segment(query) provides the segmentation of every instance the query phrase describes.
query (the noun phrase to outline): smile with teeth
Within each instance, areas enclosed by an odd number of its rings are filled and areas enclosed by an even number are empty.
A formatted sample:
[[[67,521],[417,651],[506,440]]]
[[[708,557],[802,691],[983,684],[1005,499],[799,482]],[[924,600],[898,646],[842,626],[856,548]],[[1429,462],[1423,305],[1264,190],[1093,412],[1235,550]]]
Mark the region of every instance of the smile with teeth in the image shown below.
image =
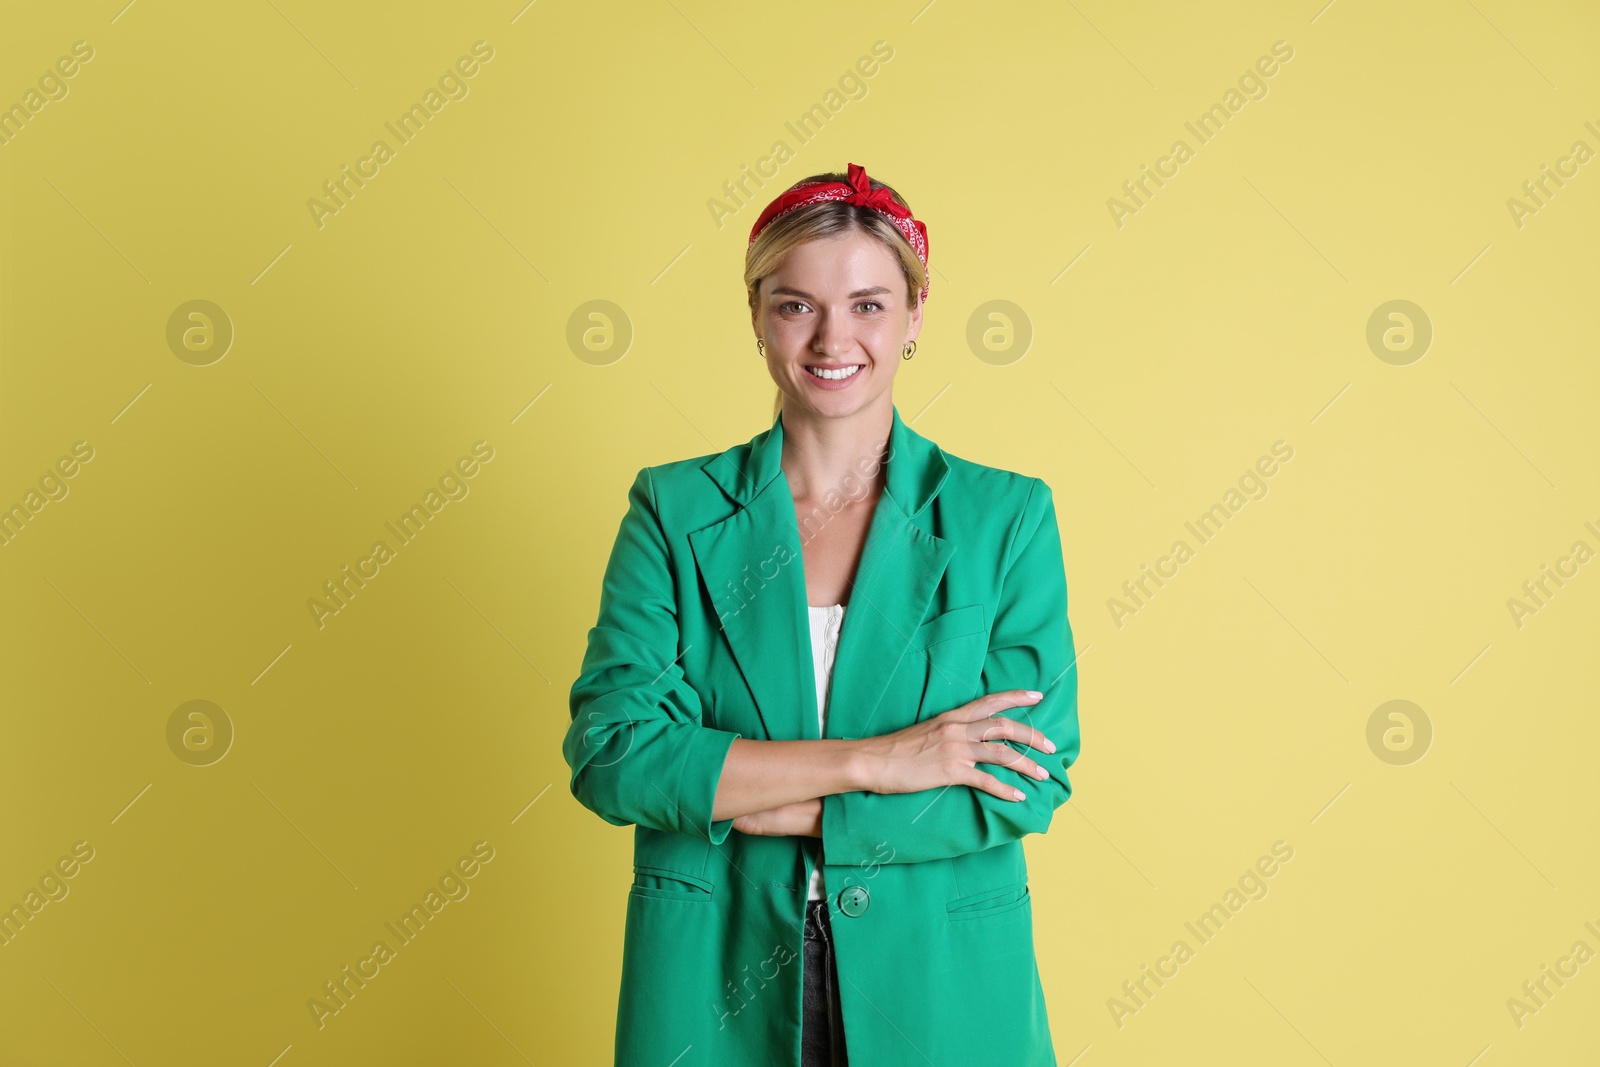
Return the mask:
[[[842,380],[851,377],[861,369],[862,365],[853,365],[842,368],[827,368],[808,366],[804,369],[814,376],[827,380]]]

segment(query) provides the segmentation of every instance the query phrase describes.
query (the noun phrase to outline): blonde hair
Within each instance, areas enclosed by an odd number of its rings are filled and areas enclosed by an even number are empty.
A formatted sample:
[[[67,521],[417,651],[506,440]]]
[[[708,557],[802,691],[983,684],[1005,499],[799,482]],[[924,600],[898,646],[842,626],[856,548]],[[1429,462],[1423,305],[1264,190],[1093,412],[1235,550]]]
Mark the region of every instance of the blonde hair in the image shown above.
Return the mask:
[[[749,306],[753,314],[758,301],[760,282],[774,271],[787,253],[797,246],[809,241],[839,236],[851,232],[864,232],[882,241],[899,260],[908,285],[908,307],[915,308],[927,277],[926,269],[905,237],[883,214],[874,209],[841,201],[828,201],[792,210],[770,221],[747,250],[744,276]],[[805,178],[789,188],[812,182],[836,182],[848,184],[848,174],[824,173]],[[870,178],[871,189],[887,189],[898,203],[910,210],[909,205],[891,186]],[[771,417],[776,421],[782,409],[783,392],[777,388]]]

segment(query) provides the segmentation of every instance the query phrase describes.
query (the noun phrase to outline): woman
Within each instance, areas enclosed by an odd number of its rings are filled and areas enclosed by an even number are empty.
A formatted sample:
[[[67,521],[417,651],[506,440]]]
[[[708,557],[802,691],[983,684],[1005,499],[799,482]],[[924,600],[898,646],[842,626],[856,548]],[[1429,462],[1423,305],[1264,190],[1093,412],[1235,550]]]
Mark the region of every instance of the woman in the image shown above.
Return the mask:
[[[757,349],[780,392],[772,427],[728,451],[640,470],[603,579],[599,613],[570,702],[573,720],[563,745],[575,798],[610,824],[636,826],[615,1049],[623,1067],[770,1064],[1054,1065],[1035,953],[1023,835],[1044,832],[1071,790],[1066,771],[1078,755],[1077,679],[1058,526],[1050,488],[1041,480],[946,454],[903,422],[890,391],[899,364],[913,355],[927,291],[927,233],[897,193],[856,167],[802,181],[771,203],[753,226],[745,272]]]

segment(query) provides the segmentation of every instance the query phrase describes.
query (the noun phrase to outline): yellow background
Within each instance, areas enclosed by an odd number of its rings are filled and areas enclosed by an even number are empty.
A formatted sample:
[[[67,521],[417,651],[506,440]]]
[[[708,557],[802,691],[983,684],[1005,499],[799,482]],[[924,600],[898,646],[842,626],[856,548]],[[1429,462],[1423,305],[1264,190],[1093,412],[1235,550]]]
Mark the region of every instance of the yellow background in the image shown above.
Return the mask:
[[[0,1062],[7,1064],[608,1064],[632,840],[573,801],[559,747],[606,556],[639,467],[724,449],[767,428],[772,388],[755,354],[740,277],[748,227],[766,200],[805,175],[859,162],[901,191],[930,229],[933,276],[926,328],[894,394],[907,421],[956,455],[1046,478],[1059,506],[1081,676],[1082,754],[1050,834],[1028,840],[1039,963],[1061,1064],[1574,1064],[1595,1062],[1600,1034],[1600,961],[1591,960],[1519,1028],[1506,1003],[1581,940],[1600,953],[1595,652],[1600,563],[1590,562],[1519,629],[1506,603],[1581,540],[1600,550],[1594,322],[1600,163],[1591,161],[1520,228],[1506,203],[1581,140],[1600,150],[1599,15],[1587,4],[977,4],[485,3],[334,6],[286,0],[230,5],[114,1],[24,6],[0,36],[0,103],[10,106],[81,39],[95,53],[1,150],[4,351],[0,366],[0,506],[19,504],[80,440],[94,455],[0,552],[5,677],[0,772],[0,904],[18,903],[81,840],[95,855],[0,953]],[[320,1029],[307,1005],[480,840],[495,851],[457,900]],[[457,499],[320,628],[307,605],[480,440],[494,449]],[[307,204],[481,39],[494,56],[337,214],[316,225]],[[1423,358],[1394,366],[1368,347],[1367,319],[1391,299],[1418,304],[1435,331]],[[168,720],[191,699],[217,704],[235,733],[224,759],[192,767],[168,745]],[[223,358],[199,367],[168,347],[168,318],[197,298],[219,305],[235,332]],[[1393,699],[1414,701],[1433,729],[1423,758],[1393,766],[1367,745],[1368,719]],[[1209,545],[1184,531],[1280,439],[1295,453]],[[990,363],[968,346],[968,321],[994,299],[1019,306],[1034,334],[1028,351]],[[1278,840],[1294,855],[1207,945],[1186,932]],[[1185,130],[1279,41],[1294,53],[1209,144]],[[570,347],[568,319],[593,299],[620,306],[633,337],[621,359]],[[1106,204],[1182,137],[1196,154],[1120,228]],[[1197,553],[1138,613],[1117,623],[1108,603],[1182,537]],[[879,40],[893,52],[807,143],[784,126],[826,97]],[[1196,955],[1120,1027],[1108,1004],[1182,938]],[[794,156],[719,228],[707,203],[780,140]]]

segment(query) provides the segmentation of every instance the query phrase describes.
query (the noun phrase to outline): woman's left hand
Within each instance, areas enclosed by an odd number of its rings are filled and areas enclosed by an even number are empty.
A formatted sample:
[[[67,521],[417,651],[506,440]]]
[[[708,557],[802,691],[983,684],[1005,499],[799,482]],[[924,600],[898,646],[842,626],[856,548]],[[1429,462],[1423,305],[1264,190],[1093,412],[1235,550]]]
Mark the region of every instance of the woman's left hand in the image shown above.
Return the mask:
[[[814,798],[736,817],[733,821],[733,829],[743,833],[762,836],[800,836],[821,837],[822,798]]]

